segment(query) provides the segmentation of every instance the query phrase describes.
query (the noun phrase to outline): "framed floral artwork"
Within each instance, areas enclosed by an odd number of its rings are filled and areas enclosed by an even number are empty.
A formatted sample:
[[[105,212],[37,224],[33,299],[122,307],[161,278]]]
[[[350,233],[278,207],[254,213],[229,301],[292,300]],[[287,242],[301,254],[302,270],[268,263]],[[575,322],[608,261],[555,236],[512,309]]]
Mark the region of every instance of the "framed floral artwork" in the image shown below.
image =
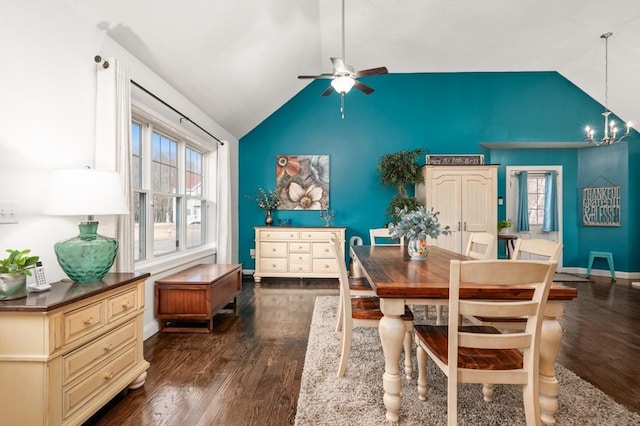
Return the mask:
[[[329,155],[277,155],[276,160],[276,190],[281,201],[277,208],[281,210],[323,210],[328,208],[329,192]]]

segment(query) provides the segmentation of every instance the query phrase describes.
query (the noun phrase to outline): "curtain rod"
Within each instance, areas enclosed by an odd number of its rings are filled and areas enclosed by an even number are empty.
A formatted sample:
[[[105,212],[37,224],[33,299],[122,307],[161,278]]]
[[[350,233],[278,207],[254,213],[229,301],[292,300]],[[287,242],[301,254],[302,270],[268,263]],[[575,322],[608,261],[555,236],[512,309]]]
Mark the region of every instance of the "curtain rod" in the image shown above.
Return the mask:
[[[553,172],[557,175],[559,175],[560,174],[556,171],[552,170],[528,170],[526,171],[530,174],[543,174],[549,172]],[[514,171],[516,172],[512,172],[512,175],[520,175],[522,171]]]
[[[188,121],[194,125],[199,129],[217,141],[221,146],[225,143],[212,134],[196,123],[187,116],[163,100],[139,84],[132,79],[129,81],[134,85],[153,98],[164,105],[169,108],[180,116],[180,124],[184,120]],[[103,59],[98,55],[94,57],[95,63],[100,63]],[[109,63],[105,59],[103,66],[105,69],[109,67]]]

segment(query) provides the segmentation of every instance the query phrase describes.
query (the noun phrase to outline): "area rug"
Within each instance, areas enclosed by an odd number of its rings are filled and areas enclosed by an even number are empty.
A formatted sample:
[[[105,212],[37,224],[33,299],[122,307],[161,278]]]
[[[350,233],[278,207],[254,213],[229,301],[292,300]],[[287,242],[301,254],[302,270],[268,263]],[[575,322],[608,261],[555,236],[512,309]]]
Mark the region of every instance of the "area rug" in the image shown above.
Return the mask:
[[[339,358],[339,333],[335,332],[337,296],[317,296],[310,331],[295,421],[295,425],[390,425],[385,419],[385,409],[383,404],[382,376],[384,369],[383,353],[376,328],[359,328],[354,330],[352,350],[345,376],[341,379],[336,377]],[[640,425],[640,415],[630,412],[593,386],[560,365],[556,365],[557,378],[560,382],[559,409],[556,417],[558,426],[573,425]],[[466,384],[459,387],[458,417],[459,425],[525,425],[521,387],[509,385],[495,385],[494,402],[486,403],[482,400],[481,385]],[[403,377],[402,400],[399,425],[446,425],[446,377],[429,361],[429,388],[426,402],[419,401],[417,395],[417,371],[410,380]]]

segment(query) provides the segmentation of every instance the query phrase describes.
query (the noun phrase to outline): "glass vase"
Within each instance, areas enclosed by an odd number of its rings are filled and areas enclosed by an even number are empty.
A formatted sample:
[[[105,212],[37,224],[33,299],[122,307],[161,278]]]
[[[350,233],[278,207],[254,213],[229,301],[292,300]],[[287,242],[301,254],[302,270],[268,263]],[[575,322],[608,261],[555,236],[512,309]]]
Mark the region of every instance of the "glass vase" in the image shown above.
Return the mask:
[[[118,251],[119,244],[117,240],[97,234],[98,222],[92,221],[79,223],[79,228],[80,234],[72,239],[56,243],[54,249],[59,263],[66,275],[74,281],[81,283],[97,281],[104,277],[110,269],[113,264]]]
[[[413,260],[425,260],[428,253],[428,249],[426,239],[414,237],[408,240],[407,247],[408,253],[412,261]]]

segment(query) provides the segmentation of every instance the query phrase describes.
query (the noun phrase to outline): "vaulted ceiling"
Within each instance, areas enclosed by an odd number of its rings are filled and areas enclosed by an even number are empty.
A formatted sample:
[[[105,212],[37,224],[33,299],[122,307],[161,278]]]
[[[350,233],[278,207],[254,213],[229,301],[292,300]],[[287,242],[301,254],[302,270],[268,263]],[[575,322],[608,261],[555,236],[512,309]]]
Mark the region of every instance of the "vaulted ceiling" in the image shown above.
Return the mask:
[[[640,124],[640,0],[346,0],[346,60],[357,70],[385,65],[393,73],[490,71],[557,71],[601,103],[605,102],[605,65],[604,42],[599,36],[609,31],[615,33],[609,40],[609,108],[624,120]],[[85,0],[66,2],[81,13],[235,136],[242,137],[306,86],[310,80],[298,80],[297,75],[332,72],[330,57],[342,57],[341,0],[212,0],[118,1]]]

